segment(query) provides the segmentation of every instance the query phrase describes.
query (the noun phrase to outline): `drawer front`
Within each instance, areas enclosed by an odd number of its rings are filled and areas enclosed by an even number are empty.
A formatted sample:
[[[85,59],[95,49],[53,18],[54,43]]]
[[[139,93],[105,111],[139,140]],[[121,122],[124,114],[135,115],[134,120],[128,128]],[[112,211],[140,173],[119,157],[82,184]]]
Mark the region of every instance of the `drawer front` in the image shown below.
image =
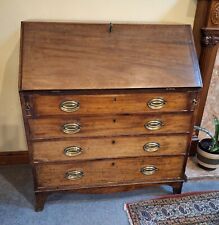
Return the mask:
[[[175,179],[179,179],[183,177],[182,173],[184,158],[182,155],[177,157],[149,157],[139,158],[119,159],[109,160],[87,161],[75,162],[63,164],[37,164],[36,169],[37,179],[38,183],[38,187],[46,187],[55,188],[63,186],[71,186],[72,188],[83,187],[96,186],[100,185],[105,186],[112,184],[132,183],[139,182],[155,182],[171,180]]]
[[[170,133],[182,133],[190,131],[190,127],[192,115],[191,113],[184,113],[180,114],[169,114],[149,115],[151,116],[143,115],[124,115],[120,116],[118,115],[106,117],[102,116],[91,117],[65,118],[52,118],[30,119],[29,121],[31,137],[34,139],[41,138],[52,138],[75,137],[84,137],[107,136],[132,135],[145,134]]]
[[[147,156],[166,155],[170,155],[185,154],[187,149],[188,135],[183,135],[155,136],[151,135],[136,137],[125,137],[103,138],[74,138],[70,140],[51,141],[35,142],[32,143],[33,149],[33,158],[35,162],[47,162],[65,160],[65,161],[80,160],[96,159],[107,158],[130,157]]]
[[[166,112],[170,112],[190,110],[192,102],[190,98],[190,94],[188,93],[176,92],[178,93],[150,93],[128,94],[94,95],[44,95],[34,94],[32,97],[34,108],[34,112],[36,116],[55,115],[69,115],[98,114],[130,113],[157,112],[162,111]]]

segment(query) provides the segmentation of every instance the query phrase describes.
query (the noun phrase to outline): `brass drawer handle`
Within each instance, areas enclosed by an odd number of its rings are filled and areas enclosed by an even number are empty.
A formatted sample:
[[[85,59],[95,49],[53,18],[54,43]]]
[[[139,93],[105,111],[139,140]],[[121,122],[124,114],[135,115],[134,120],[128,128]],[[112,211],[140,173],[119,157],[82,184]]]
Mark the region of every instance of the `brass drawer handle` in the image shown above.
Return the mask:
[[[147,175],[152,175],[159,169],[154,166],[152,165],[149,166],[148,166],[141,168],[140,172],[144,175],[149,176]]]
[[[62,128],[62,131],[67,134],[74,134],[79,132],[81,128],[80,124],[76,123],[71,123],[67,124],[64,124]]]
[[[77,111],[80,107],[80,103],[76,101],[65,101],[60,104],[60,109],[65,112],[73,112]]]
[[[81,154],[83,150],[82,149],[81,147],[73,146],[68,146],[70,147],[66,147],[64,150],[64,154],[69,157],[73,157]]]
[[[81,170],[74,170],[66,172],[65,177],[66,179],[71,180],[76,180],[80,179],[84,176],[84,172]]]
[[[160,146],[160,144],[155,142],[150,142],[146,143],[143,147],[144,151],[149,152],[155,152],[159,150]]]
[[[166,101],[162,98],[153,98],[155,99],[151,99],[147,104],[149,108],[154,109],[160,109],[164,107],[166,103]]]
[[[158,120],[152,120],[150,121],[149,121],[144,125],[146,129],[151,130],[157,130],[162,129],[160,128],[164,125],[162,121]]]

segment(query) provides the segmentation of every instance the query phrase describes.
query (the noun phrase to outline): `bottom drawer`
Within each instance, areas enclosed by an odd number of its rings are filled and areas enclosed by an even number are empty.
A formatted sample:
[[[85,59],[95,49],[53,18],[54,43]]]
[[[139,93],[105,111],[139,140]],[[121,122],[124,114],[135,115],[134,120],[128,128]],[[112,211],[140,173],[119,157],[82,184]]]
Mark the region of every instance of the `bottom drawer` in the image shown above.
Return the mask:
[[[161,181],[177,179],[182,178],[182,172],[184,160],[184,156],[178,156],[174,157],[154,157],[132,158],[127,158],[111,160],[103,160],[91,161],[75,162],[63,164],[37,164],[36,169],[38,188],[60,188],[63,186],[70,186],[73,188],[102,186],[106,186],[109,184],[136,183],[145,182],[157,182]]]

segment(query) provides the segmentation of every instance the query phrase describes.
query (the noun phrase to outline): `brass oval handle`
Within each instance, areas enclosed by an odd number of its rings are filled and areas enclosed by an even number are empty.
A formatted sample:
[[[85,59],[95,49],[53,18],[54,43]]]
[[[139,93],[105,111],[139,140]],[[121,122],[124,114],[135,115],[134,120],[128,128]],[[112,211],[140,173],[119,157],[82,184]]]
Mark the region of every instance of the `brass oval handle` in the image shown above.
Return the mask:
[[[62,131],[67,134],[74,134],[79,132],[81,128],[80,124],[76,123],[71,123],[67,124],[64,124],[62,128]]]
[[[142,168],[141,168],[140,172],[144,175],[149,176],[147,175],[152,175],[159,169],[152,165],[148,165],[150,166],[146,166]]]
[[[72,170],[65,173],[65,178],[69,180],[76,180],[80,179],[84,176],[84,172],[81,170]]]
[[[146,129],[151,130],[158,130],[164,125],[162,121],[158,120],[152,120],[150,121],[149,121],[144,125]]]
[[[73,112],[77,111],[80,107],[80,103],[76,101],[72,101],[74,100],[70,101],[65,101],[60,104],[60,109],[65,112]]]
[[[73,157],[81,154],[83,150],[82,149],[81,147],[75,146],[68,146],[70,147],[66,147],[64,150],[64,154],[69,157]]]
[[[166,101],[162,98],[156,98],[149,100],[149,102],[147,104],[149,108],[154,109],[159,109],[163,108],[166,103]]]
[[[160,144],[156,142],[150,142],[146,143],[143,147],[144,151],[149,152],[155,152],[159,150],[160,146]]]

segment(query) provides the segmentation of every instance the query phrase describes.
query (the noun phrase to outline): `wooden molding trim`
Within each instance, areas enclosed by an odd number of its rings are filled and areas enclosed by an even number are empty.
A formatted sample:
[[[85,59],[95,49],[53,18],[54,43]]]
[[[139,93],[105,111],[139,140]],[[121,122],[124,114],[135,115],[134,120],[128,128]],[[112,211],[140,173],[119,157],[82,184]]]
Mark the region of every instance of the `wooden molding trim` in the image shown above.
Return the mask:
[[[8,165],[23,164],[27,164],[29,163],[29,159],[28,152],[26,151],[17,151],[13,152],[0,152],[0,165]]]
[[[197,53],[199,59],[201,52],[202,47],[201,44],[201,28],[206,27],[207,27],[207,22],[209,15],[208,17],[210,10],[210,1],[208,0],[199,0],[197,3],[196,13],[195,16],[193,30],[194,39]]]

